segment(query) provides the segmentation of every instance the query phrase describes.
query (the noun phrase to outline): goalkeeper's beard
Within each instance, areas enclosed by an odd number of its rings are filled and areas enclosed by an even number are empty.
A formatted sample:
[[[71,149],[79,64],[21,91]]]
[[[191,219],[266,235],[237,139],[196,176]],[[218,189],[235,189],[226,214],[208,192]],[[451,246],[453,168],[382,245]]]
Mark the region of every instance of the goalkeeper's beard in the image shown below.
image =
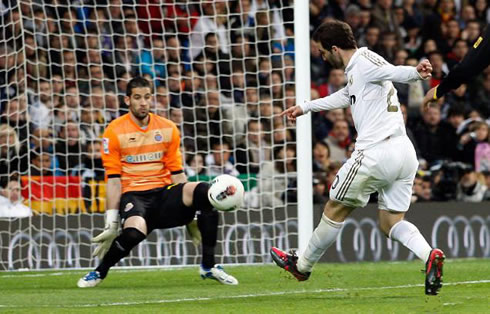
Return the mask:
[[[135,118],[141,121],[142,121],[148,116],[149,112],[149,110],[143,109],[138,110],[140,111],[136,110],[131,110],[131,112]]]

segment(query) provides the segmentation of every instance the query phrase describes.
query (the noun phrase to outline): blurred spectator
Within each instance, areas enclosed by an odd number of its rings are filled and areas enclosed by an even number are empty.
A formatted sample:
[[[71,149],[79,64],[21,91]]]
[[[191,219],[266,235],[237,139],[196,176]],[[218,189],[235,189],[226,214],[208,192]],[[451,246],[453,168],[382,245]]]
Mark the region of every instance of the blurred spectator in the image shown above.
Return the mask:
[[[481,28],[480,23],[476,20],[472,20],[468,21],[464,30],[463,30],[461,34],[461,38],[467,41],[469,45],[473,45],[480,35],[481,33]]]
[[[454,154],[455,148],[451,137],[451,133],[448,125],[443,121],[441,119],[440,109],[437,107],[431,107],[423,113],[423,120],[416,125],[414,132],[415,137],[420,150],[421,157],[425,159],[429,163],[444,159]]]
[[[259,192],[261,196],[262,206],[269,207],[281,206],[284,205],[284,200],[287,199],[287,196],[288,186],[295,184],[292,182],[295,175],[296,167],[295,159],[296,155],[296,150],[294,146],[284,146],[282,145],[275,148],[274,151],[273,161],[261,163],[259,186]]]
[[[220,89],[229,93],[231,92],[230,79],[231,70],[230,67],[230,56],[224,52],[220,47],[220,43],[218,37],[215,33],[209,32],[205,37],[205,44],[204,48],[196,58],[196,60],[207,60],[213,65],[213,69],[211,70],[208,69],[205,74],[209,74],[211,73],[215,75],[219,78]]]
[[[332,129],[334,124],[337,120],[342,120],[346,119],[343,109],[336,109],[332,110],[321,112],[314,114],[313,119],[314,117],[313,124],[315,132],[314,133],[316,140],[322,140],[326,138],[329,133]]]
[[[319,141],[314,143],[313,148],[313,172],[328,172],[328,166],[329,168],[331,162],[330,159],[330,151],[329,147],[325,142]]]
[[[221,142],[215,142],[212,146],[211,154],[207,155],[205,160],[208,171],[208,175],[213,176],[217,176],[221,174],[228,174],[234,176],[238,176],[240,173],[236,170],[234,165],[230,162],[231,152],[230,144],[225,141]]]
[[[478,121],[471,124],[469,128],[469,132],[466,133],[461,136],[457,147],[458,149],[458,155],[456,159],[465,163],[473,165],[473,167],[476,167],[476,159],[479,163],[478,168],[479,170],[482,165],[485,168],[481,170],[486,170],[487,164],[490,159],[489,151],[487,147],[489,138],[489,127],[487,123],[483,121]],[[475,153],[478,145],[482,144],[478,150],[479,154],[477,157]]]
[[[233,14],[231,14],[230,22],[232,33],[232,40],[235,41],[236,37],[247,35],[246,36],[252,35],[254,30],[253,29],[255,22],[254,17],[250,15],[251,7],[251,0],[243,0],[241,1],[236,1],[234,7]]]
[[[385,32],[381,34],[380,46],[378,50],[379,54],[383,57],[390,63],[394,63],[396,54],[399,48],[399,45],[397,41],[396,34],[393,32]]]
[[[372,21],[373,25],[378,27],[381,33],[391,32],[395,34],[396,40],[401,44],[401,36],[399,26],[397,23],[394,12],[392,8],[393,0],[377,0],[372,12]]]
[[[250,119],[247,124],[247,140],[241,145],[236,148],[236,169],[241,173],[258,173],[260,169],[260,164],[265,161],[271,160],[271,156],[270,145],[267,144],[264,139],[264,133],[262,129],[262,125],[258,120]]]
[[[29,217],[33,215],[31,209],[23,204],[23,199],[21,195],[21,185],[19,176],[15,174],[7,176],[2,176],[0,180],[0,218],[18,218]]]
[[[83,152],[82,157],[82,163],[72,169],[71,175],[76,176],[81,176],[83,181],[89,181],[90,179],[97,180],[104,180],[104,170],[102,162],[101,153],[101,142],[98,140],[94,141],[89,141],[86,146],[86,151]]]
[[[38,85],[39,94],[39,98],[34,104],[30,106],[29,110],[29,114],[32,118],[32,122],[35,128],[42,127],[40,128],[45,128],[51,125],[53,118],[52,110],[54,107],[51,91],[51,86],[50,82],[46,80],[41,80]]]
[[[432,199],[432,182],[431,177],[426,175],[419,179],[417,180],[416,178],[416,184],[414,184],[415,190],[415,194],[417,197],[417,201],[431,201]]]
[[[200,176],[204,176],[207,175],[207,170],[205,166],[204,159],[203,155],[199,153],[189,153],[187,154],[185,171],[188,177]]]
[[[483,201],[488,188],[487,188],[484,176],[481,174],[472,171],[463,175],[460,180],[457,187],[457,195],[456,199],[459,201],[470,202],[479,202]]]
[[[6,102],[6,105],[0,117],[0,123],[8,125],[16,130],[19,142],[24,146],[27,139],[29,129],[32,127],[30,123],[30,117],[27,108],[27,98],[25,94],[22,94],[17,97]]]
[[[376,51],[378,50],[381,32],[379,27],[377,26],[371,25],[366,28],[366,30],[365,34],[363,34],[359,40],[359,46],[362,47],[366,47],[371,50]]]
[[[113,51],[110,62],[114,65],[114,69],[115,77],[120,77],[124,72],[131,73],[136,73],[135,67],[138,63],[138,55],[137,50],[133,49],[134,43],[133,37],[128,37],[120,35],[114,37],[115,45],[114,51]]]
[[[481,112],[483,116],[488,117],[490,116],[490,70],[487,70],[483,75],[483,77],[482,88],[478,90],[477,95],[473,99],[472,107],[477,109]]]
[[[178,34],[186,35],[191,32],[192,28],[194,27],[198,20],[199,14],[198,4],[193,3],[190,1],[168,1],[165,5],[166,10],[165,11],[164,20],[167,31],[172,30],[180,33]],[[150,21],[152,24],[152,29],[153,33],[163,33],[163,31],[159,31],[159,29],[154,27],[157,21],[158,23],[162,19],[152,15]],[[154,6],[158,7],[159,1],[153,0]],[[146,11],[143,7],[142,11]],[[172,5],[171,2],[175,2]]]
[[[329,10],[327,0],[312,0],[309,5],[310,13],[310,23],[312,28],[315,29],[322,23],[325,18],[329,16]]]
[[[104,122],[108,123],[113,120],[119,117],[120,115],[120,111],[119,102],[117,98],[117,96],[113,91],[109,91],[105,93],[104,101],[105,99],[105,105],[102,113],[103,113]]]
[[[329,134],[325,141],[328,145],[330,149],[330,157],[332,161],[336,161],[343,162],[346,158],[346,148],[350,145],[351,141],[348,124],[346,120],[341,120],[339,119],[334,122],[332,131]]]
[[[169,111],[169,119],[176,124],[179,129],[181,128],[183,121],[183,111],[181,108],[171,107]]]
[[[203,49],[205,42],[205,38],[208,33],[213,33],[217,34],[219,44],[219,48],[223,53],[228,54],[230,45],[228,38],[228,30],[226,24],[226,8],[223,2],[218,1],[214,3],[210,2],[201,3],[203,15],[200,16],[191,33],[190,38],[190,55],[191,59],[195,59]]]
[[[72,169],[73,169],[81,164],[82,152],[84,151],[84,147],[81,136],[80,132],[79,125],[73,121],[69,121],[66,125],[62,126],[58,135],[55,148],[56,156],[59,161],[60,169],[64,174],[69,175]]]
[[[7,124],[0,124],[0,175],[6,175],[13,172],[24,172],[27,168],[27,151],[25,146],[22,147],[14,128],[13,128]]]
[[[313,180],[313,203],[316,204],[324,204],[328,200],[327,195],[326,173],[322,172],[314,175]]]
[[[154,81],[156,86],[160,85],[160,79],[164,79],[167,75],[165,55],[164,43],[163,39],[156,37],[157,38],[152,38],[150,47],[152,49],[142,49],[141,58],[141,74],[149,74]]]
[[[47,151],[39,149],[30,150],[30,163],[29,176],[51,176],[54,174],[52,168],[52,162],[53,154]]]

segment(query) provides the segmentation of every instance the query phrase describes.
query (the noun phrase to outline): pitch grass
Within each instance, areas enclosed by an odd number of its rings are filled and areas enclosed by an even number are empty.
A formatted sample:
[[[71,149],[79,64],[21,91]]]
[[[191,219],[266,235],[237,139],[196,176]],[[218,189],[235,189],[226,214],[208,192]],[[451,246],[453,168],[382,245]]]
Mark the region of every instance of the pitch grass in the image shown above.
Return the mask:
[[[226,267],[227,271],[236,276],[241,283],[237,286],[225,286],[211,280],[201,280],[195,267],[176,269],[113,270],[99,287],[90,289],[78,289],[75,282],[86,272],[78,271],[38,272],[0,272],[0,312],[47,313],[59,312],[112,313],[276,313],[284,312],[299,313],[417,313],[425,312],[480,313],[490,313],[490,259],[462,259],[446,261],[444,280],[446,284],[438,296],[425,296],[423,288],[424,277],[420,270],[422,266],[420,262],[325,264],[317,265],[309,281],[299,283],[288,274],[272,265]]]

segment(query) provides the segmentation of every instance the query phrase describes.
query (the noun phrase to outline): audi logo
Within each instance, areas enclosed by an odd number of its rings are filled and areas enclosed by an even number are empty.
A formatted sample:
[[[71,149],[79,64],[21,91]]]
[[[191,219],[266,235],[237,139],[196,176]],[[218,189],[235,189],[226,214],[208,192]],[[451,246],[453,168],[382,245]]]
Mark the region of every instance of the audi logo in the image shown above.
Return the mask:
[[[433,247],[439,247],[442,239],[446,239],[450,255],[454,257],[461,256],[460,251],[461,238],[466,257],[475,257],[476,244],[480,248],[483,257],[490,257],[490,234],[488,225],[490,221],[490,215],[485,220],[483,217],[475,215],[468,219],[467,217],[461,216],[457,216],[453,218],[446,216],[439,217],[434,224],[431,235],[431,239]],[[445,224],[448,226],[447,232],[442,233],[440,232]]]

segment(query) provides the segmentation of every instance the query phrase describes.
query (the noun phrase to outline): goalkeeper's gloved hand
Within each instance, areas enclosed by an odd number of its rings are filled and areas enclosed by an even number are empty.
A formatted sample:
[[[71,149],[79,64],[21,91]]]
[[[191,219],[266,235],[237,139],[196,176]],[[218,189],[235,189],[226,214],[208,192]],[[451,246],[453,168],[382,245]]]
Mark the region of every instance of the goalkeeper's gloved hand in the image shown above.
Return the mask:
[[[201,234],[197,224],[197,219],[193,219],[190,223],[186,225],[186,229],[190,236],[192,241],[195,246],[199,246],[202,240]]]
[[[92,242],[99,244],[91,256],[96,256],[102,259],[105,255],[109,249],[114,239],[118,236],[120,223],[119,220],[119,211],[116,209],[110,209],[106,211],[105,222],[105,227],[103,232],[97,236],[92,239]]]

